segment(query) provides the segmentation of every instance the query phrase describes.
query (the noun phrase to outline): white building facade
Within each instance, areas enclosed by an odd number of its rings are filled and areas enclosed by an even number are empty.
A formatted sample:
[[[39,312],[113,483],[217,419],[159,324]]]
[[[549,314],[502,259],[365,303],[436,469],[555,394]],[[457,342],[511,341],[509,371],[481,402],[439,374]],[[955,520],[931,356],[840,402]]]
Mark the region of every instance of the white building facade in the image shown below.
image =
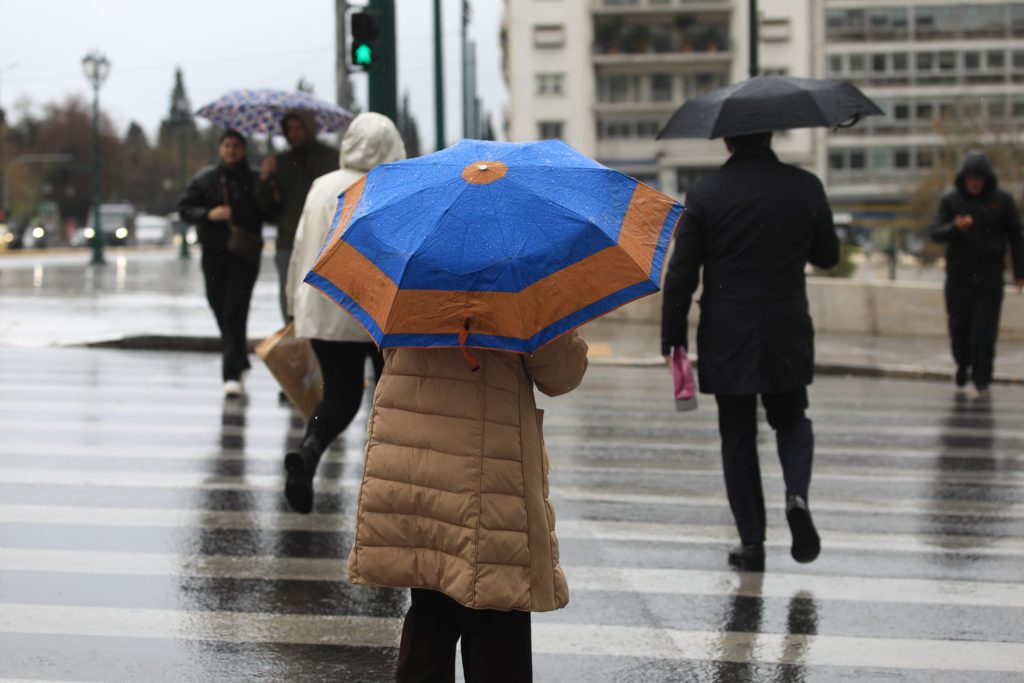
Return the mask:
[[[825,77],[854,81],[885,110],[886,117],[871,117],[852,128],[828,136],[828,184],[833,203],[854,212],[886,214],[897,219],[901,205],[922,177],[930,172],[942,155],[960,155],[955,143],[958,137],[987,137],[989,142],[1024,140],[1024,2],[977,0],[822,0],[822,59]]]
[[[507,0],[504,32],[505,75],[509,92],[509,107],[506,113],[506,138],[515,142],[559,137],[581,152],[671,194],[682,196],[692,181],[720,165],[727,156],[721,141],[693,140],[655,141],[655,135],[684,100],[747,77],[749,67],[747,2],[743,0]],[[760,61],[763,72],[814,76],[813,46],[818,42],[815,0],[760,0]],[[780,134],[774,147],[785,160],[818,169],[825,159],[821,136],[807,130]]]

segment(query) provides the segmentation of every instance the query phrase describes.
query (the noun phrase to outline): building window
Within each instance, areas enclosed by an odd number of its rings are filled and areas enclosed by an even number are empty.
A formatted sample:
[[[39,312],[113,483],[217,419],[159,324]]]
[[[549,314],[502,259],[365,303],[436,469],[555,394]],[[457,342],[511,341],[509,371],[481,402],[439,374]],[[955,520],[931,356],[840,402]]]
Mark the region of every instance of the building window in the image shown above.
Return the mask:
[[[550,139],[561,139],[563,136],[564,122],[560,121],[543,121],[538,123],[539,138],[543,140]]]
[[[830,76],[836,76],[843,73],[843,59],[841,55],[830,55],[828,59],[828,72]]]
[[[656,102],[660,102],[671,101],[673,97],[672,76],[668,74],[653,74],[650,81],[651,87],[651,99]]]
[[[657,121],[647,120],[637,122],[637,136],[643,138],[654,138],[661,129],[661,124]]]
[[[533,42],[535,47],[540,48],[559,48],[564,46],[565,42],[565,34],[564,27],[559,25],[538,25],[533,27]]]
[[[866,156],[864,151],[851,151],[849,157],[849,168],[857,170],[863,170],[866,166]]]
[[[892,155],[893,167],[899,169],[909,169],[911,166],[911,158],[910,151],[904,148],[894,150]]]
[[[995,69],[1000,70],[1004,68],[1006,61],[1005,56],[1006,58],[1005,52],[1001,50],[993,50],[987,52],[986,59],[987,57],[987,65],[989,69]]]
[[[536,78],[537,86],[537,96],[558,96],[563,94],[564,80],[564,74],[537,74]]]
[[[840,152],[831,152],[829,155],[829,169],[839,171],[845,169],[845,156]]]

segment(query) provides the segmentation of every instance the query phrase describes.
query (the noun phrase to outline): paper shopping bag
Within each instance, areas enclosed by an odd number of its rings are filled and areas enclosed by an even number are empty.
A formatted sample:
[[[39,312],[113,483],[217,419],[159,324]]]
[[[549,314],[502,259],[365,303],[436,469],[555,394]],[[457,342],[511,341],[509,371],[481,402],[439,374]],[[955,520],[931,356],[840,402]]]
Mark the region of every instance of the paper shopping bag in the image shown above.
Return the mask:
[[[312,418],[322,398],[322,377],[319,365],[309,340],[295,337],[294,332],[294,323],[291,323],[264,339],[255,349],[256,355],[263,361],[280,385],[285,394],[307,422]]]

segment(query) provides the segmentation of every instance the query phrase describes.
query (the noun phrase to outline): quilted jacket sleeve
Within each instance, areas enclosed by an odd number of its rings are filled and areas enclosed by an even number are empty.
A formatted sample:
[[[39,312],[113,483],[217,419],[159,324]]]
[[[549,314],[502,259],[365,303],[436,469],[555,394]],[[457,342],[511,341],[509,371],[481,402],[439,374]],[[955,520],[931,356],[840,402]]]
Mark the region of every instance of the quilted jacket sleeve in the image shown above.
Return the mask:
[[[588,366],[587,355],[588,346],[575,330],[538,349],[532,356],[525,357],[524,362],[526,370],[539,390],[549,396],[557,396],[570,392],[579,385]]]

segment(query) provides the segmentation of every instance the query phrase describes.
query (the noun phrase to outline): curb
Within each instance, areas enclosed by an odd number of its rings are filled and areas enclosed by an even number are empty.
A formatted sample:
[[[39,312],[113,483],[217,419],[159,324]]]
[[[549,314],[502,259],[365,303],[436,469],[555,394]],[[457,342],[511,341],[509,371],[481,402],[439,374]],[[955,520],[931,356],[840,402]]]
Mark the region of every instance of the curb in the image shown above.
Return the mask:
[[[139,335],[70,345],[90,348],[152,351],[220,352],[220,341],[217,337],[197,336]],[[952,372],[939,371],[911,365],[863,365],[820,362],[815,364],[815,373],[824,376],[849,376],[943,382],[952,382]],[[595,366],[626,367],[653,367],[663,365],[664,361],[658,356],[631,357],[590,357],[590,363]],[[993,379],[993,384],[1010,385],[1024,385],[1024,378],[997,374]],[[247,343],[251,352],[262,338],[250,338]]]

